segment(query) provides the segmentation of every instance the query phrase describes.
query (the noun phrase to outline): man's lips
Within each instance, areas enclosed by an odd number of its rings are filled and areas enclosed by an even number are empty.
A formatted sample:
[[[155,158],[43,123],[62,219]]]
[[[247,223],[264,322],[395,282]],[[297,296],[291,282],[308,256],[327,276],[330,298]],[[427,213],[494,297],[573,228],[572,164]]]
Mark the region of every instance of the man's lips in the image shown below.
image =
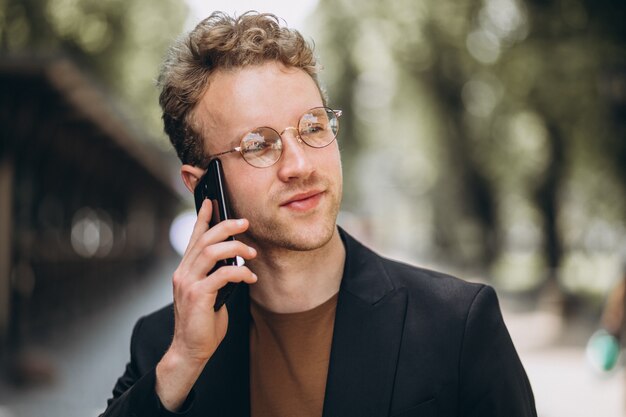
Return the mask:
[[[306,210],[311,208],[315,206],[321,198],[323,191],[317,190],[313,190],[311,191],[297,194],[289,198],[284,202],[279,205],[282,207],[286,207],[294,209],[302,210]]]

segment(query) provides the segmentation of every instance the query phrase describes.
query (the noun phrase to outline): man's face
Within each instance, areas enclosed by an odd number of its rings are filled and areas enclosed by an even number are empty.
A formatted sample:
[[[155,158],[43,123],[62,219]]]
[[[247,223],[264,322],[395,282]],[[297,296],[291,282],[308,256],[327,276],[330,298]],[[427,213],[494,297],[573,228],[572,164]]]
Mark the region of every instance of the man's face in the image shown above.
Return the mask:
[[[342,193],[342,175],[339,151],[336,141],[324,148],[312,148],[298,141],[292,128],[282,134],[283,152],[279,162],[267,168],[257,168],[250,165],[236,152],[221,157],[225,174],[233,215],[249,219],[251,225],[245,236],[260,248],[283,248],[293,250],[313,250],[327,243],[333,235]],[[252,129],[259,127],[270,127],[281,133],[289,126],[296,127],[300,116],[310,109],[324,105],[315,82],[307,73],[298,68],[287,68],[275,61],[261,65],[228,71],[221,71],[212,75],[208,88],[195,111],[196,120],[201,124],[207,154],[214,154],[239,146],[241,138]]]

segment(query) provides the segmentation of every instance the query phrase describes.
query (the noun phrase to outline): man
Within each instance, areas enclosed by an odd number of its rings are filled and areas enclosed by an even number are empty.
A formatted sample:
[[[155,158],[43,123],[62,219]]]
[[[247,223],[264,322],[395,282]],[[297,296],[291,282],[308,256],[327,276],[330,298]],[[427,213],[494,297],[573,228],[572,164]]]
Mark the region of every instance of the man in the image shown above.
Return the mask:
[[[279,26],[275,16],[249,13],[235,19],[217,12],[205,20],[171,50],[160,77],[164,126],[183,163],[182,176],[187,188],[193,192],[212,157],[221,157],[235,220],[227,220],[209,229],[212,204],[202,205],[187,250],[173,277],[174,304],[139,320],[133,331],[130,362],[115,387],[105,416],[453,416],[500,417],[536,416],[532,391],[501,317],[495,293],[489,287],[466,283],[456,278],[382,259],[335,226],[342,193],[341,161],[336,137],[340,112],[328,108],[317,79],[318,66],[311,49],[298,32]],[[242,283],[223,309],[213,311],[217,290],[229,282]],[[209,273],[217,261],[237,256],[246,259],[246,266],[226,266]]]

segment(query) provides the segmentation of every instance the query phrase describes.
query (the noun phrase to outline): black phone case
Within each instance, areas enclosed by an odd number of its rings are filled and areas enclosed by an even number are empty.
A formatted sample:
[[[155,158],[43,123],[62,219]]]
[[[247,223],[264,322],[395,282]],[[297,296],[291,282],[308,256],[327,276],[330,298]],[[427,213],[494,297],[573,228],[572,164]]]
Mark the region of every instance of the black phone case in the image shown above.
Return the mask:
[[[206,172],[199,182],[194,191],[194,196],[197,213],[205,199],[211,200],[213,207],[209,228],[224,220],[231,218],[229,211],[229,205],[226,192],[223,170],[219,159],[213,159],[210,162]],[[218,291],[214,308],[215,312],[219,310],[232,294],[236,288],[238,284],[229,282]],[[237,265],[236,257],[218,261],[214,267],[209,273],[209,275],[220,267],[227,265]],[[227,240],[235,240],[232,236]]]

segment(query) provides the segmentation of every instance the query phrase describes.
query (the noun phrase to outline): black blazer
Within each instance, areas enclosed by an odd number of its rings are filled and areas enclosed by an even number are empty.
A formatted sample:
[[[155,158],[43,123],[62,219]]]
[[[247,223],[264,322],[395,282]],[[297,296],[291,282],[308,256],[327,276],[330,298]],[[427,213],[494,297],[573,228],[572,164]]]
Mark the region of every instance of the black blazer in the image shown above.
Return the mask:
[[[339,293],[323,412],[323,417],[410,417],[470,417],[537,417],[530,384],[503,322],[495,292],[488,286],[468,283],[450,276],[410,266],[380,257],[340,230],[347,254],[344,274]],[[228,303],[229,325],[227,335],[206,366],[180,413],[173,414],[163,410],[155,393],[155,367],[171,342],[174,323],[171,305],[139,320],[134,329],[131,341],[131,358],[122,377],[118,380],[104,416],[249,416],[249,290],[243,283]]]

